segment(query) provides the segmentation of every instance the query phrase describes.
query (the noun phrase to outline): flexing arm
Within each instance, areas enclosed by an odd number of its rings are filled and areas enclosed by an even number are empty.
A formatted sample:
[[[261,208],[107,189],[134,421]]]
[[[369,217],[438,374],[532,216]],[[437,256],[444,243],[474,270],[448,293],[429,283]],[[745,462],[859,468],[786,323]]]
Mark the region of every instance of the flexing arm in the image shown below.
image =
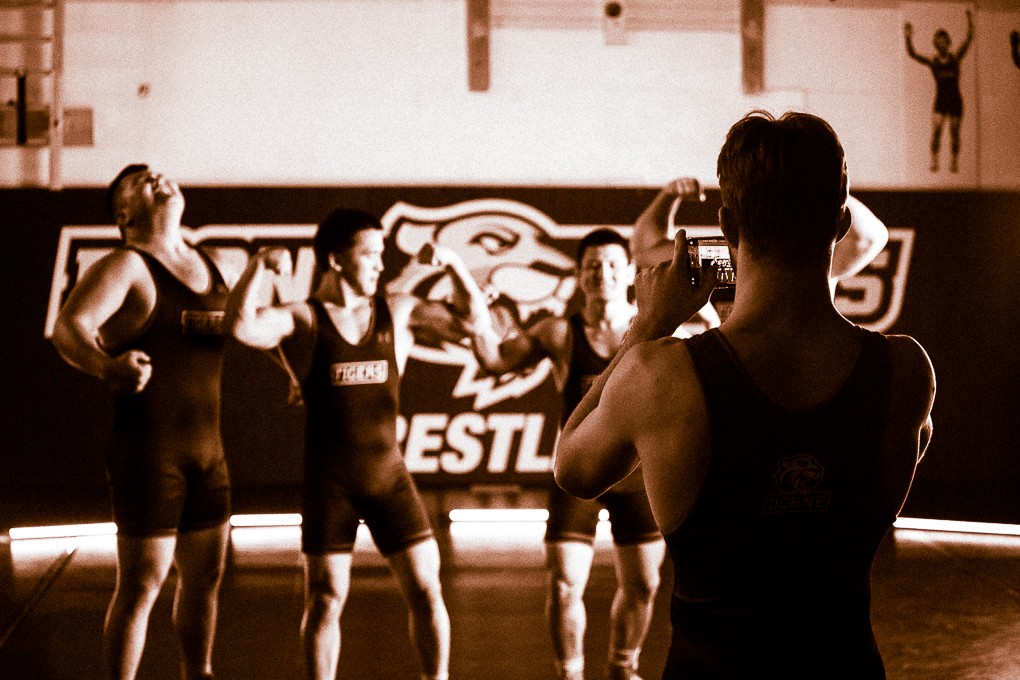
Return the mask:
[[[505,339],[500,336],[488,307],[488,299],[455,251],[445,247],[426,244],[418,254],[419,262],[445,268],[454,286],[453,306],[460,319],[446,321],[443,317],[444,310],[431,310],[432,326],[437,321],[452,324],[460,321],[459,329],[470,336],[474,352],[480,366],[487,372],[499,375],[533,365],[546,356],[540,343],[528,333],[516,333]],[[429,308],[425,307],[417,314],[429,314]]]
[[[846,206],[851,215],[851,225],[849,231],[835,246],[830,271],[830,280],[838,280],[855,275],[870,263],[884,248],[888,241],[888,230],[882,221],[863,204],[852,196],[848,196]]]
[[[574,410],[562,430],[554,458],[554,472],[557,483],[569,493],[584,498],[594,498],[632,472],[638,462],[633,446],[635,433],[630,426],[641,411],[649,406],[635,390],[637,376],[646,374],[641,360],[627,351],[639,343],[668,337],[678,325],[691,316],[707,302],[715,285],[715,271],[709,268],[702,282],[697,288],[691,283],[686,250],[686,233],[681,229],[676,236],[672,260],[639,272],[636,283],[638,313],[624,342],[606,370],[598,377]]]
[[[668,219],[674,203],[681,203],[685,200],[705,201],[705,196],[698,180],[686,176],[672,181],[663,188],[635,221],[630,243],[633,259],[637,268],[642,269],[671,259],[673,251],[673,243],[668,234],[669,228]]]
[[[116,317],[117,343],[129,342],[142,328],[155,303],[155,288],[139,255],[125,250],[118,250],[102,259],[89,269],[73,289],[57,317],[51,340],[63,360],[77,369],[107,382],[117,391],[141,392],[151,376],[150,357],[140,350],[130,350],[116,356],[109,355],[101,343],[101,330]]]
[[[411,314],[410,322],[413,329],[428,329],[451,341],[458,341],[470,333],[475,325],[491,325],[486,296],[481,290],[459,255],[452,249],[427,243],[422,247],[417,256],[418,263],[443,269],[449,277],[453,287],[452,310],[444,303],[439,301],[419,300]]]
[[[295,331],[294,305],[272,306],[264,302],[269,276],[273,274],[288,276],[291,268],[290,252],[279,248],[263,248],[252,258],[228,298],[224,320],[224,329],[243,344],[260,349],[273,349]]]

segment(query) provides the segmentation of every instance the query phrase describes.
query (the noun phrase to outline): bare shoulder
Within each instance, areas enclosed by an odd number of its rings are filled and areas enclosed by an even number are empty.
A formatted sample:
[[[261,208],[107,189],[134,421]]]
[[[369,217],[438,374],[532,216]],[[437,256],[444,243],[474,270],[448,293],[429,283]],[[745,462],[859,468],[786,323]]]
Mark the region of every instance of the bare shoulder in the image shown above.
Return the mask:
[[[934,368],[927,353],[917,340],[910,336],[904,335],[887,335],[891,359],[896,367],[905,373],[918,378],[926,377],[933,385],[935,381]]]
[[[694,375],[693,363],[683,341],[677,338],[670,337],[657,340],[639,343],[630,348],[621,359],[611,378],[616,384],[618,389],[625,389],[629,394],[640,395],[642,399],[666,408],[670,405],[677,406],[691,393],[687,383]]]
[[[671,337],[656,340],[638,343],[629,350],[626,357],[633,363],[635,369],[649,373],[652,378],[661,377],[655,374],[664,369],[669,370],[693,368],[690,356],[682,339]]]
[[[571,339],[571,331],[569,322],[564,317],[546,317],[525,330],[525,333],[538,342],[551,355],[560,355],[569,348]]]
[[[96,289],[109,290],[113,288],[119,288],[125,291],[140,285],[154,285],[151,275],[143,257],[136,251],[121,247],[114,250],[100,259],[85,272],[74,288],[79,294],[88,293]]]
[[[920,411],[926,417],[930,412],[936,389],[936,381],[934,369],[927,352],[914,338],[904,335],[886,335],[889,343],[892,381],[892,387],[896,400],[905,407],[912,406]]]
[[[385,296],[387,304],[392,314],[407,317],[420,305],[428,304],[428,300],[403,292],[387,292]]]
[[[248,263],[249,258],[247,252],[239,248],[203,248],[202,251],[207,254],[220,273],[228,287],[232,288],[238,281]]]

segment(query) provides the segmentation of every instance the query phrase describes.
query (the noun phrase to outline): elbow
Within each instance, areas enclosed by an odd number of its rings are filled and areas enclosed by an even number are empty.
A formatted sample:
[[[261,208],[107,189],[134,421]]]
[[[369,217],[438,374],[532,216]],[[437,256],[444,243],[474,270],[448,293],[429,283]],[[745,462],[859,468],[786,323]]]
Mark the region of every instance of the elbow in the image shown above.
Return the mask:
[[[60,356],[66,360],[73,354],[76,338],[83,336],[83,332],[73,319],[60,315],[56,320],[50,338],[51,342]]]
[[[598,488],[575,467],[568,466],[561,463],[558,457],[554,465],[554,479],[556,483],[562,490],[571,495],[583,499],[593,499],[600,495],[604,490]]]
[[[268,344],[263,337],[258,334],[253,326],[250,322],[246,322],[242,317],[237,317],[225,324],[224,330],[226,334],[244,345],[257,349],[269,350],[273,348],[276,344]]]

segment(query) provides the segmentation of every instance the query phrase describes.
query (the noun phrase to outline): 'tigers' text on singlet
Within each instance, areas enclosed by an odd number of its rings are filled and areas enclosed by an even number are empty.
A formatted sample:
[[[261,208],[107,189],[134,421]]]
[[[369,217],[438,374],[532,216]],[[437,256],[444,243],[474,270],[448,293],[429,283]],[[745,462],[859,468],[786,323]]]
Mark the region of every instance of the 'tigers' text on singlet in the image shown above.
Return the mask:
[[[225,314],[223,311],[183,310],[181,314],[181,330],[184,335],[223,335],[223,322]]]
[[[347,362],[331,364],[331,384],[336,387],[357,385],[384,384],[388,378],[388,362],[384,360]]]

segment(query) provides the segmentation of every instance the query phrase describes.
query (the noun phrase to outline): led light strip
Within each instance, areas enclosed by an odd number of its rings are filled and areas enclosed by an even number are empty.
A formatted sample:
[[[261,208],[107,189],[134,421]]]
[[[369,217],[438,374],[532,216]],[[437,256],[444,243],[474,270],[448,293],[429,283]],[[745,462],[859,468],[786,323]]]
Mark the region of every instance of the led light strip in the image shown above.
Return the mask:
[[[240,515],[232,515],[230,519],[230,523],[232,527],[267,527],[300,526],[302,517],[299,513],[288,513],[286,514],[262,514]]]
[[[1010,524],[928,519],[901,517],[894,522],[894,529],[909,529],[942,532],[987,534],[1020,536],[1020,525]]]
[[[451,522],[545,522],[548,518],[548,511],[544,509],[454,509],[449,512],[449,518]]]
[[[77,537],[111,535],[116,533],[116,524],[110,523],[25,527],[17,527],[9,529],[9,535],[12,540],[27,539]]]
[[[897,529],[910,529],[926,531],[1020,536],[1020,525],[899,517],[892,526]],[[9,530],[11,540],[112,535],[116,533],[116,526],[112,523],[26,527],[16,527]],[[547,509],[454,509],[449,512],[450,522],[546,522],[548,515]],[[275,514],[232,515],[230,519],[231,527],[267,527],[300,526],[301,516],[297,513]],[[604,508],[600,511],[599,520],[608,520],[608,513]]]

